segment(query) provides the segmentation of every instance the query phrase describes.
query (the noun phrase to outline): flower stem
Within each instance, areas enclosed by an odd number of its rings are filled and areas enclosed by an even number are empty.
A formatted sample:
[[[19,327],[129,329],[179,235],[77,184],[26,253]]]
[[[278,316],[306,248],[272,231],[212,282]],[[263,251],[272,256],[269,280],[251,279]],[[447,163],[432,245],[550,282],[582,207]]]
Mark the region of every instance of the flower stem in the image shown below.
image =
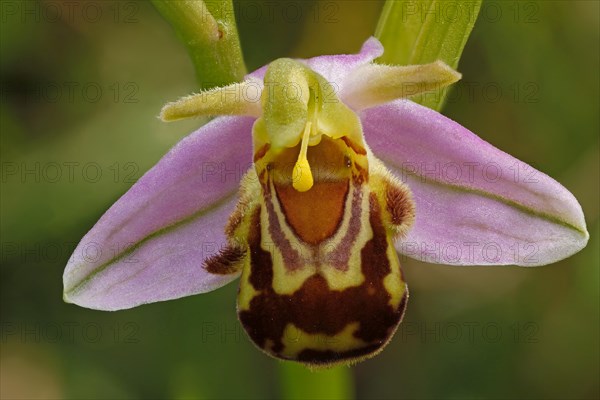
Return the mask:
[[[350,400],[354,398],[354,388],[352,375],[350,367],[340,366],[328,369],[312,371],[301,365],[290,362],[282,362],[279,366],[279,375],[281,386],[282,400],[301,400],[318,399],[322,400],[339,399]]]
[[[218,86],[223,86],[236,82],[241,81],[246,73],[246,68],[244,63],[234,15],[232,0],[223,0],[206,2],[199,0],[179,0],[175,1],[163,0],[151,0],[155,7],[164,18],[172,25],[181,41],[185,44],[194,64],[198,81],[202,89],[207,89]]]
[[[441,59],[452,68],[456,70],[461,55],[479,13],[482,0],[476,0],[460,2],[449,2],[442,0],[386,0],[385,4],[376,29],[375,35],[384,45],[385,53],[378,61],[382,63],[400,65],[427,64]],[[443,107],[448,87],[438,93],[415,96],[412,100],[438,111]]]

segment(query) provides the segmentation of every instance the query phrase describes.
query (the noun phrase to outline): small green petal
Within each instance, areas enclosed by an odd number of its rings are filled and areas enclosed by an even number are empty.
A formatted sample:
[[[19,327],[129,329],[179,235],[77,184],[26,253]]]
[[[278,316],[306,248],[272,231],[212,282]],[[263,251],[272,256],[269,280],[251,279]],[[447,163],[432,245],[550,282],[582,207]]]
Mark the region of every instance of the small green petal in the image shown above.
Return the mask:
[[[261,116],[260,99],[262,84],[257,81],[251,80],[240,82],[224,87],[210,90],[184,97],[174,102],[166,104],[161,111],[160,118],[165,122],[200,116],[236,115],[257,116]]]
[[[385,47],[385,54],[377,60],[382,63],[400,65],[425,64],[440,60],[448,64],[451,68],[456,69],[463,50],[477,18],[481,5],[481,0],[458,2],[453,2],[441,0],[387,0],[381,15],[375,35]],[[444,89],[439,95],[418,96],[412,100],[433,109],[438,110],[442,108],[448,89]]]
[[[423,65],[397,66],[392,66],[372,64],[364,66],[356,70],[349,78],[344,88],[343,97],[350,106],[357,110],[369,108],[401,98],[409,98],[419,94],[441,89],[459,80],[462,75],[441,61],[437,61],[432,63]]]

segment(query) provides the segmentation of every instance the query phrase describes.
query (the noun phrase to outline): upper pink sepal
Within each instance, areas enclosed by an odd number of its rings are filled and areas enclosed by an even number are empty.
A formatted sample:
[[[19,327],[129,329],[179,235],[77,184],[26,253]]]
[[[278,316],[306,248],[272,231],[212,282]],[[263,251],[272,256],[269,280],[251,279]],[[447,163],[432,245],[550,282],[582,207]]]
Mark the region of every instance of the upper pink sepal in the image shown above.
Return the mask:
[[[333,85],[336,90],[341,88],[345,79],[352,71],[358,67],[369,63],[382,55],[384,51],[382,44],[374,37],[370,37],[363,45],[359,53],[355,54],[325,55],[312,58],[299,60],[324,77],[327,81]],[[247,75],[247,76],[263,80],[268,64]]]

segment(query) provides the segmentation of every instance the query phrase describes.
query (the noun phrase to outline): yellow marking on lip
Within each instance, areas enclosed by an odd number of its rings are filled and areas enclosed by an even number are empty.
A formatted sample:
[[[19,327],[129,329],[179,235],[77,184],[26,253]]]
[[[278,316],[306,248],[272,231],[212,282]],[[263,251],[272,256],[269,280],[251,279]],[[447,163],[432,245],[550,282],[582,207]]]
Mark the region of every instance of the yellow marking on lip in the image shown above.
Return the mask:
[[[351,287],[357,287],[363,284],[365,280],[365,277],[361,270],[361,263],[352,263],[352,260],[349,264],[349,269],[345,271],[341,271],[333,267],[326,268],[322,269],[322,275],[327,282],[331,290],[341,291]]]
[[[406,285],[402,278],[398,256],[392,242],[388,237],[388,246],[386,254],[390,265],[390,272],[383,280],[384,287],[390,296],[389,305],[395,309],[398,307],[406,291]]]
[[[260,294],[260,291],[255,290],[252,284],[250,283],[249,278],[251,270],[250,265],[251,261],[251,257],[246,257],[245,263],[242,269],[242,273],[240,281],[240,286],[238,294],[238,304],[237,302],[238,311],[243,311],[250,310],[250,304],[253,298]]]
[[[301,352],[308,349],[312,350],[325,351],[344,352],[364,347],[368,344],[362,340],[355,337],[354,334],[360,327],[359,322],[354,322],[347,325],[342,331],[335,335],[319,334],[310,334],[297,327],[291,323],[287,324],[284,330],[282,340],[284,347],[280,354],[281,356],[292,359],[296,359]]]
[[[273,291],[279,295],[291,295],[301,288],[305,281],[318,272],[313,265],[306,265],[294,271],[290,271],[286,269],[282,262],[274,262],[273,269]]]

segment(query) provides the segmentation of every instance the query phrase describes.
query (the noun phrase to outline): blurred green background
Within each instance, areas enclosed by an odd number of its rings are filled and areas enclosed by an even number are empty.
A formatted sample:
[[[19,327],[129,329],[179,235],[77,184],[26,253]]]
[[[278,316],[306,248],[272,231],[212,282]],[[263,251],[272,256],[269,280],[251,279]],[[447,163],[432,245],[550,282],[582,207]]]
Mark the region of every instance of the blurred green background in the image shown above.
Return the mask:
[[[163,21],[150,4],[142,1],[78,1],[22,2],[2,0],[0,50],[1,98],[1,290],[0,393],[2,398],[277,398],[280,394],[278,363],[254,349],[235,318],[236,283],[212,293],[109,314],[62,303],[62,272],[77,242],[119,196],[176,142],[199,125],[197,120],[165,125],[155,118],[163,103],[197,90],[193,67],[169,25]],[[584,399],[599,398],[599,258],[598,237],[599,151],[599,3],[595,1],[486,1],[459,66],[464,80],[453,89],[444,113],[500,148],[551,175],[573,192],[583,206],[591,238],[586,249],[565,261],[541,268],[436,266],[407,259],[402,262],[412,296],[403,324],[384,353],[352,368],[357,398],[376,399],[512,398]],[[328,53],[355,52],[374,30],[383,1],[282,1],[236,1],[243,50],[250,70],[281,56],[306,57]]]

